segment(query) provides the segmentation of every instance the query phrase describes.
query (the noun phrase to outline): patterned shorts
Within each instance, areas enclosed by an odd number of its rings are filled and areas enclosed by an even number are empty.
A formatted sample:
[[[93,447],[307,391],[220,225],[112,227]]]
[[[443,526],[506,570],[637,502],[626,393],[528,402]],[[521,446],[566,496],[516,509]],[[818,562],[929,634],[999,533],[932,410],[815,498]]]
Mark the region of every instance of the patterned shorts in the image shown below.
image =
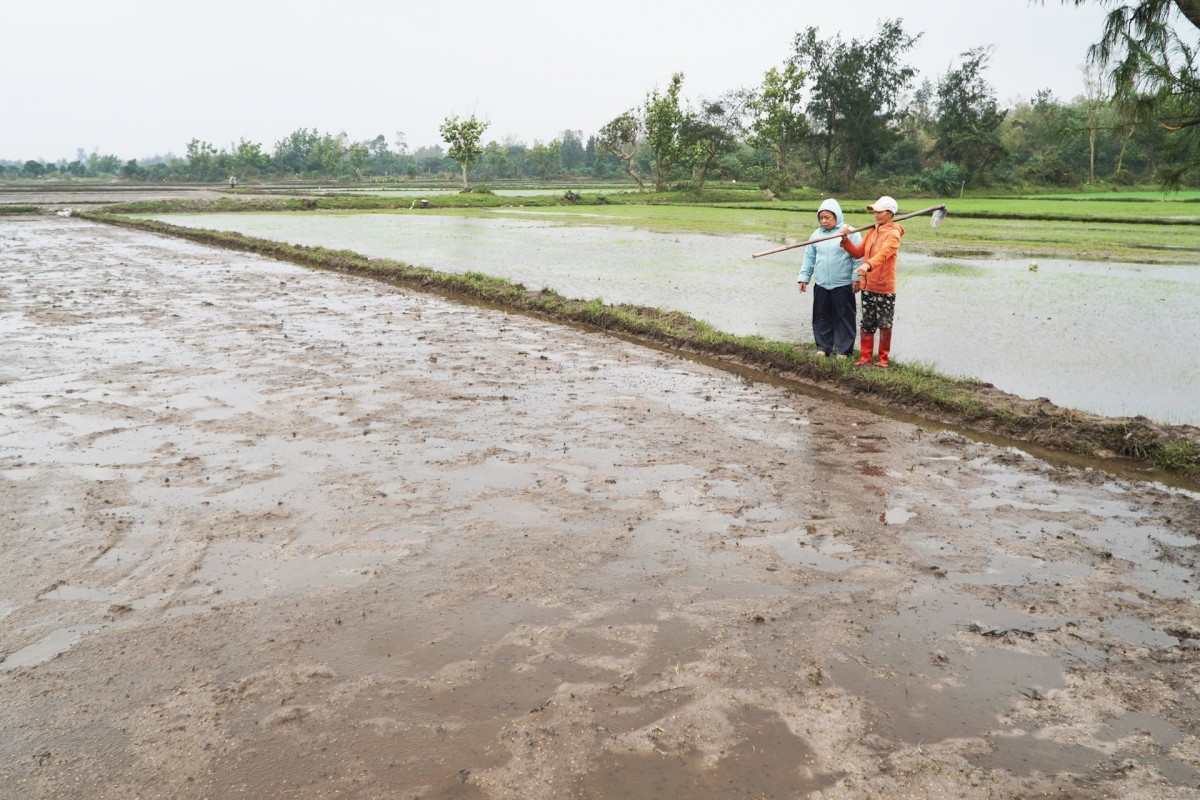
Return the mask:
[[[860,293],[862,298],[862,315],[861,326],[863,333],[874,334],[878,328],[892,329],[896,294],[883,294],[864,291]]]

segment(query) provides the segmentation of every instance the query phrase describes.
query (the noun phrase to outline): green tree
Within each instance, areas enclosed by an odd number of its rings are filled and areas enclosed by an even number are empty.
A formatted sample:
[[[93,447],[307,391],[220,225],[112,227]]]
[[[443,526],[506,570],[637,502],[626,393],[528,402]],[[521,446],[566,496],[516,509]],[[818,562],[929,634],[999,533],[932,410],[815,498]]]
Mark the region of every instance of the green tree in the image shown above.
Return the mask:
[[[595,135],[590,135],[588,138],[584,148],[583,166],[586,170],[590,171],[594,169],[597,158],[598,140]]]
[[[933,150],[936,139],[935,130],[936,117],[935,113],[936,89],[929,79],[924,78],[898,116],[896,130],[900,140],[894,144],[889,154],[893,159],[899,150],[907,153],[915,151],[919,162]],[[926,164],[918,162],[911,171],[918,172]]]
[[[505,148],[493,140],[484,149],[482,157],[482,167],[486,176],[492,180],[512,177],[512,163]]]
[[[101,155],[96,150],[87,156],[88,172],[90,176],[97,176],[114,175],[118,174],[123,162],[116,156],[111,154],[107,155]]]
[[[959,68],[950,71],[939,80],[937,92],[938,115],[935,129],[937,137],[935,151],[946,160],[955,163],[965,171],[967,180],[973,183],[986,182],[989,170],[1005,158],[1006,152],[999,138],[998,129],[1005,117],[1005,112],[1000,110],[992,88],[982,76],[991,54],[989,48],[975,48],[962,54],[963,62]]]
[[[371,151],[369,145],[363,142],[354,142],[347,147],[346,156],[347,165],[352,176],[359,179],[363,175],[367,163],[371,156]]]
[[[828,185],[836,172],[840,172],[847,181],[852,181],[860,169],[874,163],[891,148],[897,136],[895,128],[902,111],[901,100],[917,72],[900,60],[921,37],[905,34],[900,19],[881,21],[875,38],[845,42],[838,36],[828,40],[818,39],[816,28],[811,27],[795,37],[792,60],[805,73],[810,96],[806,109],[812,128],[810,140],[818,169]]]
[[[728,91],[715,100],[701,100],[697,111],[688,110],[681,128],[681,140],[685,148],[684,161],[690,165],[694,192],[701,192],[708,177],[722,156],[734,152],[737,148],[744,130],[744,121],[752,93],[744,89]]]
[[[684,149],[680,134],[684,123],[684,115],[680,105],[680,97],[684,76],[682,72],[673,74],[665,94],[656,89],[649,93],[644,104],[643,122],[646,133],[646,140],[653,154],[651,165],[656,191],[663,192],[668,189],[668,181],[681,160]]]
[[[462,174],[463,188],[468,189],[468,169],[476,163],[483,152],[479,139],[490,123],[478,120],[474,115],[466,119],[460,119],[457,115],[445,119],[439,129],[444,142],[448,145],[448,156],[460,165]]]
[[[414,164],[417,171],[422,174],[433,175],[440,175],[448,169],[449,163],[445,154],[439,145],[419,147],[413,154]]]
[[[187,174],[192,180],[201,181],[209,181],[216,180],[218,175],[216,163],[217,150],[212,144],[193,138],[187,145]]]
[[[162,162],[157,162],[146,167],[147,174],[145,179],[160,182],[165,182],[174,178],[176,173],[168,163]]]
[[[320,135],[316,129],[310,130],[301,127],[275,144],[273,157],[277,170],[282,173],[299,175],[309,171]]]
[[[525,168],[530,171],[534,177],[544,180],[560,172],[562,167],[561,154],[561,143],[556,140],[546,144],[535,141],[534,145],[527,150],[525,157]]]
[[[1165,154],[1169,160],[1158,176],[1164,186],[1177,189],[1187,175],[1200,170],[1200,0],[1139,0],[1133,3],[1114,0],[1090,0],[1110,9],[1099,41],[1089,50],[1090,61],[1108,70],[1116,104],[1131,125],[1158,126],[1171,134]],[[1061,0],[1077,6],[1087,4],[1089,0]]]
[[[1063,135],[1066,124],[1062,106],[1048,88],[1037,91],[1031,101],[1018,103],[1009,109],[1001,129],[1001,142],[1018,162],[1023,162],[1035,154],[1043,154],[1054,149],[1055,144]]]
[[[403,173],[403,154],[404,146],[402,134],[398,134],[400,152],[393,152],[389,149],[386,136],[380,134],[370,140],[364,141],[363,145],[368,149],[368,156],[365,168],[370,174],[379,175],[397,175]]]
[[[582,137],[582,131],[576,130],[564,130],[561,135],[561,156],[562,166],[565,171],[573,173],[580,173],[585,167],[586,155]]]
[[[342,132],[337,135],[327,134],[319,136],[315,141],[313,150],[310,156],[310,170],[330,177],[337,177],[340,173],[347,154],[347,135]]]
[[[517,141],[513,136],[507,136],[502,144],[510,164],[510,177],[518,177],[526,174],[526,157],[529,150],[524,143]]]
[[[392,155],[387,146],[386,138],[381,134],[370,139],[364,140],[360,144],[367,150],[363,170],[366,174],[377,175],[390,174],[394,165]]]
[[[1089,157],[1088,132],[1089,128],[1087,102],[1082,100],[1067,105],[1056,99],[1049,90],[1040,90],[1030,102],[1020,102],[1007,111],[1004,121],[998,130],[999,141],[1007,153],[1006,161],[1015,167],[1018,179],[1037,184],[1059,186],[1074,186],[1087,177]],[[1114,141],[1113,137],[1097,138],[1098,146]],[[1104,113],[1106,120],[1111,114],[1111,104],[1106,104]],[[1110,160],[1115,162],[1118,156],[1114,153]]]
[[[1105,77],[1094,63],[1086,66],[1083,71],[1084,87],[1084,93],[1083,97],[1087,114],[1087,121],[1089,148],[1089,182],[1095,182],[1096,176],[1096,166],[1097,144],[1101,120],[1107,101]]]
[[[801,107],[801,91],[806,75],[795,61],[788,60],[781,69],[773,67],[767,70],[760,88],[749,100],[749,110],[752,116],[750,127],[750,141],[752,145],[770,153],[774,166],[774,173],[768,182],[774,188],[782,192],[791,187],[793,172],[793,160],[800,145],[809,132],[808,122]]]
[[[270,160],[267,155],[263,152],[261,144],[241,139],[230,154],[230,170],[232,174],[246,178],[256,178],[268,169]]]
[[[122,166],[120,172],[121,176],[130,180],[141,180],[145,179],[147,172],[144,168],[139,165],[136,159],[131,159]]]
[[[601,128],[598,141],[600,149],[618,159],[627,175],[637,183],[639,192],[644,192],[644,180],[636,165],[641,140],[642,124],[641,118],[632,109],[619,115]]]
[[[365,143],[369,150],[371,158],[377,161],[383,161],[390,153],[387,144],[386,136],[380,134]]]

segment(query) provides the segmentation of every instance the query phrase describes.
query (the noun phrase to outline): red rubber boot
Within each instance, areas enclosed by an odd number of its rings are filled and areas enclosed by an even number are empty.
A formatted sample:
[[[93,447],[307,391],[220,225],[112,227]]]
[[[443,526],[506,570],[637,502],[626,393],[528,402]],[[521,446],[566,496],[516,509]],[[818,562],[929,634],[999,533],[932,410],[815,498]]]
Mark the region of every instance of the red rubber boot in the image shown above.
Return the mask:
[[[860,344],[861,354],[860,358],[855,364],[855,366],[863,366],[871,363],[874,346],[874,334],[869,334],[865,332],[860,332]]]
[[[881,368],[888,368],[889,365],[888,360],[890,352],[892,333],[892,328],[880,328],[880,335],[879,354],[877,366]]]

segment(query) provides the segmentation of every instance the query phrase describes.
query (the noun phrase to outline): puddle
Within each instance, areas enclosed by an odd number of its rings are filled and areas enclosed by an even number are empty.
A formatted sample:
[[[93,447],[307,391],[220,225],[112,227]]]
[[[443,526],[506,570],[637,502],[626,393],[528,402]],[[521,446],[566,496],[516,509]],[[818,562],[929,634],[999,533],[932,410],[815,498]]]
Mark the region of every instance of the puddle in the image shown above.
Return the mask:
[[[1178,563],[1171,558],[1169,548],[1197,548],[1197,538],[1180,536],[1160,527],[1151,525],[1134,526],[1119,519],[1105,519],[1094,529],[1076,531],[1102,558],[1119,558],[1134,564],[1134,570],[1128,575],[1128,582],[1133,588],[1164,597],[1195,600],[1200,589],[1200,582],[1196,581],[1195,571],[1188,562]]]
[[[335,690],[337,711],[328,733],[318,723],[305,721],[307,734],[320,738],[321,748],[311,747],[302,761],[295,758],[297,740],[293,734],[246,721],[232,734],[253,736],[254,747],[245,749],[205,786],[207,796],[224,797],[250,790],[257,796],[290,796],[346,761],[375,765],[379,775],[393,776],[399,786],[425,787],[418,795],[429,798],[485,797],[472,776],[507,763],[510,755],[499,739],[521,742],[526,722],[560,713],[558,704],[587,703],[586,717],[612,735],[638,730],[670,715],[692,699],[687,691],[635,695],[637,685],[669,670],[674,664],[694,662],[704,635],[679,620],[662,620],[649,604],[579,625],[569,611],[485,597],[444,613],[375,615],[353,622],[314,653],[329,675],[348,677],[347,684],[369,675],[370,691]],[[778,753],[803,754],[780,720],[749,712],[736,722],[743,742]],[[762,767],[739,756],[725,774],[752,781],[749,770]],[[263,712],[279,708],[277,698],[263,699]],[[577,702],[569,687],[589,689]],[[595,689],[621,686],[621,691]]]
[[[124,603],[126,598],[113,592],[80,587],[64,586],[40,595],[38,599],[51,600],[64,600],[68,601],[77,600],[100,603]]]
[[[1165,423],[1200,424],[1200,407],[1194,402],[1194,388],[1200,380],[1200,351],[1172,359],[1145,358],[1143,343],[1127,335],[1130,325],[1150,329],[1169,323],[1181,339],[1200,339],[1200,285],[1189,266],[1042,261],[1040,272],[1029,272],[1027,259],[992,259],[989,254],[927,254],[907,252],[899,275],[895,358],[931,364],[944,373],[978,378],[1026,398],[1045,396],[1057,404],[1112,416],[1144,415]],[[450,272],[478,271],[516,281],[532,288],[548,287],[568,295],[682,310],[735,335],[759,335],[782,341],[811,340],[807,302],[794,293],[795,258],[750,260],[763,241],[747,236],[711,236],[683,233],[661,234],[624,226],[570,225],[570,216],[509,218],[383,213],[187,215],[156,217],[172,224],[236,231],[262,238],[355,251],[373,257],[387,257]],[[946,281],[947,259],[976,257],[984,258],[959,280]],[[979,359],[978,341],[988,341],[988,358]],[[1128,364],[1137,364],[1137,381],[1128,381]],[[1070,305],[1055,300],[1070,295]]]
[[[1098,733],[1098,738],[1104,741],[1117,741],[1130,737],[1143,740],[1149,739],[1154,749],[1154,753],[1146,754],[1144,748],[1138,748],[1136,756],[1149,762],[1173,785],[1196,787],[1200,786],[1200,772],[1196,767],[1170,757],[1170,750],[1191,737],[1166,720],[1140,712],[1128,712],[1124,716],[1109,723]],[[1123,752],[1129,757],[1135,757],[1131,749]]]
[[[302,546],[291,548],[274,543],[230,541],[214,541],[207,548],[203,562],[194,573],[195,580],[215,590],[230,600],[241,600],[277,594],[298,594],[324,588],[357,586],[369,580],[374,574],[405,555],[404,551],[322,554]]]
[[[990,642],[988,637],[971,630],[1041,632],[1065,624],[1066,620],[1034,617],[994,607],[969,595],[949,594],[914,598],[893,621],[876,629],[858,654],[829,668],[833,682],[866,699],[871,706],[873,725],[887,736],[916,744],[954,738],[983,738],[993,747],[985,765],[1029,774],[1037,769],[1048,773],[1085,772],[1107,759],[1103,754],[1080,747],[1060,745],[1037,739],[1036,733],[1017,729],[1003,718],[1030,692],[1044,692],[1065,686],[1062,664],[1051,658],[1027,654]]]
[[[0,672],[6,672],[44,662],[67,651],[78,641],[89,634],[107,627],[107,624],[86,624],[59,629],[45,636],[38,641],[6,656],[0,663]]]
[[[816,773],[810,768],[812,753],[775,713],[749,707],[727,721],[733,726],[732,745],[712,764],[697,750],[663,749],[657,743],[651,753],[609,752],[600,757],[594,767],[577,785],[577,796],[589,800],[629,800],[633,798],[677,798],[691,800],[719,800],[802,797],[832,784],[837,776]]]
[[[981,586],[993,586],[1043,584],[1054,585],[1083,577],[1092,573],[1094,568],[1087,565],[1062,561],[1051,561],[1030,557],[999,554],[991,557],[986,568],[981,572],[949,572],[947,576],[950,581]]]
[[[1111,591],[1106,594],[1115,599],[1137,606],[1143,606],[1147,603],[1143,599],[1132,593],[1123,591]]]
[[[955,575],[956,579],[972,582],[1056,581],[1078,577],[1097,568],[1097,564],[1116,558],[1133,566],[1127,578],[1132,589],[1171,598],[1195,598],[1200,586],[1195,580],[1190,558],[1177,558],[1177,552],[1186,553],[1200,545],[1200,540],[1145,521],[1143,513],[1129,504],[1117,483],[1103,496],[1090,495],[1085,502],[1065,491],[1045,476],[993,468],[981,463],[983,474],[994,487],[977,490],[969,504],[972,509],[986,511],[994,537],[1006,539],[1024,539],[1050,535],[1080,539],[1094,557],[1095,563],[1057,563],[1005,555],[996,556],[984,576]],[[1085,520],[1068,525],[1066,520]]]
[[[508,759],[503,747],[493,747],[503,725],[544,705],[563,681],[612,680],[613,673],[533,658],[536,632],[564,617],[563,613],[526,604],[484,598],[442,614],[372,615],[360,621],[347,620],[345,632],[317,649],[316,658],[330,676],[368,676],[372,691],[347,691],[336,699],[337,713],[327,734],[321,728],[321,746],[296,759],[296,739],[282,726],[264,727],[243,718],[235,735],[251,736],[254,742],[204,786],[206,796],[229,797],[243,792],[262,797],[302,796],[301,787],[351,762],[378,765],[379,772],[405,786],[426,786],[423,797],[483,797],[462,773],[465,765],[475,772],[502,764]],[[263,715],[278,709],[278,701],[264,701]]]
[[[760,582],[758,569],[748,563],[742,552],[746,539],[720,540],[714,547],[708,536],[724,534],[732,518],[716,514],[707,527],[681,527],[677,522],[680,515],[669,511],[661,517],[645,521],[634,527],[626,544],[626,557],[604,564],[600,573],[611,590],[622,589],[636,592],[648,586],[654,590],[667,575],[673,583],[703,590],[705,599],[757,597],[775,596],[786,592],[786,588]],[[687,519],[700,519],[689,514]]]
[[[1178,638],[1170,635],[1140,620],[1128,617],[1114,617],[1105,619],[1103,627],[1109,637],[1131,644],[1151,649],[1160,649],[1178,646],[1180,642]]]
[[[1079,745],[1066,744],[1021,730],[997,731],[989,738],[995,752],[971,759],[972,763],[981,768],[1005,770],[1024,776],[1037,772],[1055,774],[1067,772],[1079,775],[1090,775],[1110,761],[1108,754]]]
[[[849,557],[854,551],[853,546],[839,541],[833,535],[825,533],[811,534],[804,528],[797,528],[785,533],[759,537],[745,538],[738,541],[740,547],[768,546],[785,562],[807,567],[826,573],[840,573],[855,567],[870,564],[879,567],[887,567],[882,564]]]
[[[455,494],[468,495],[497,492],[508,493],[528,488],[536,482],[541,471],[541,467],[537,465],[512,464],[496,458],[491,458],[480,464],[457,468],[448,469],[443,476],[456,490]]]

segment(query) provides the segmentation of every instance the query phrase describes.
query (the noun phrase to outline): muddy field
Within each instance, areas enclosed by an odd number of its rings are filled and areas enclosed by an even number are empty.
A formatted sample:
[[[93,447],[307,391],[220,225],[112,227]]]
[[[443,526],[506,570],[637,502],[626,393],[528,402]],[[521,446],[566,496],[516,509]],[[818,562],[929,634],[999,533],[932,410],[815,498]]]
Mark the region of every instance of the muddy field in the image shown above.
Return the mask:
[[[73,219],[0,217],[0,793],[4,800],[168,798],[589,798],[1200,798],[1200,611],[1197,604],[1200,504],[1195,494],[1109,477],[790,392],[620,341],[367,282]]]

